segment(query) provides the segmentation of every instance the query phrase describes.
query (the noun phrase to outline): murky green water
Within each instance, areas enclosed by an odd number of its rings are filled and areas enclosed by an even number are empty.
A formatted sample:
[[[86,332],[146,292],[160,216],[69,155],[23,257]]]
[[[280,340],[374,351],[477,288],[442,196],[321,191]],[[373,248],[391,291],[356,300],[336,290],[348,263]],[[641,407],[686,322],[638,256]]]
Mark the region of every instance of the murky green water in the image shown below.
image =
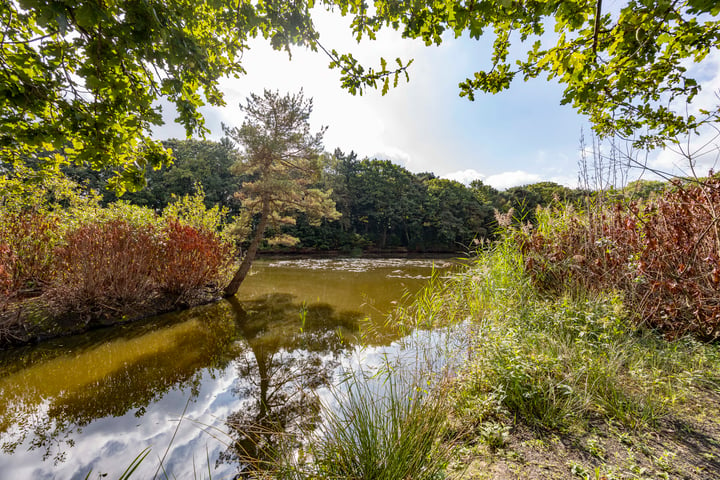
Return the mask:
[[[336,367],[353,353],[361,328],[368,333],[364,341],[376,346],[394,341],[392,330],[384,327],[385,316],[406,294],[412,294],[424,285],[432,271],[449,267],[444,260],[310,260],[259,261],[235,299],[141,322],[46,343],[38,346],[0,353],[0,470],[2,478],[84,478],[92,469],[91,479],[105,473],[115,479],[146,446],[152,450],[133,478],[152,478],[160,465],[164,465],[157,478],[194,478],[193,465],[214,478],[232,478],[246,469],[245,457],[263,457],[263,450],[277,441],[277,434],[264,430],[271,424],[291,433],[312,427],[320,411],[320,397],[313,393],[331,384]]]

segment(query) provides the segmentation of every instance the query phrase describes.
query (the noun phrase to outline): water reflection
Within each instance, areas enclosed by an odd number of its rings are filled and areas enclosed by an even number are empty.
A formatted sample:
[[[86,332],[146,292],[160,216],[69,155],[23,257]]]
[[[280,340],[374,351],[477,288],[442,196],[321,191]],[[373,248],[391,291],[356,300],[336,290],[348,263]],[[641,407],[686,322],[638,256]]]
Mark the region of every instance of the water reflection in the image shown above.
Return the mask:
[[[0,471],[9,478],[84,478],[91,469],[93,478],[104,472],[116,478],[142,449],[149,445],[153,452],[136,473],[137,478],[153,477],[164,455],[163,466],[169,477],[192,478],[193,467],[203,468],[206,451],[211,460],[213,478],[238,475],[262,465],[247,458],[266,460],[284,434],[310,430],[319,419],[320,405],[314,391],[330,384],[334,370],[353,348],[361,324],[374,312],[389,308],[403,291],[420,288],[422,281],[410,278],[429,274],[433,264],[407,266],[406,272],[394,264],[363,273],[328,269],[266,264],[248,283],[244,301],[225,301],[140,323],[0,353]],[[372,320],[381,324],[384,316]]]
[[[231,302],[252,352],[252,357],[246,355],[235,362],[240,381],[232,391],[242,400],[239,408],[229,415],[226,421],[233,442],[220,456],[217,462],[228,462],[239,465],[240,474],[250,474],[255,470],[264,468],[271,461],[283,442],[313,429],[319,420],[320,402],[314,393],[318,388],[330,386],[333,371],[338,364],[342,344],[332,328],[339,325],[351,330],[356,328],[360,315],[336,314],[329,305],[315,305],[307,307],[293,303],[291,296],[274,294],[257,301],[241,304],[235,300]],[[272,322],[273,329],[267,329],[267,318],[289,319],[300,315],[300,326]],[[274,332],[276,328],[286,331],[281,337]]]
[[[110,341],[98,341],[90,336],[59,341],[43,347],[44,355],[39,357],[32,348],[18,353],[17,362],[27,367],[0,378],[0,430],[3,454],[14,454],[21,444],[27,444],[28,449],[42,451],[42,460],[52,459],[55,465],[64,459],[84,427],[99,417],[120,417],[132,410],[136,417],[142,417],[146,406],[165,395],[171,389],[187,390],[192,398],[197,395],[203,371],[212,372],[221,370],[240,353],[240,345],[234,343],[235,325],[230,316],[219,314],[223,305],[209,307],[204,307],[193,312],[192,318],[175,324],[167,323],[175,317],[163,318],[157,330],[151,329],[152,324],[146,324],[139,328],[125,330],[120,338]]]

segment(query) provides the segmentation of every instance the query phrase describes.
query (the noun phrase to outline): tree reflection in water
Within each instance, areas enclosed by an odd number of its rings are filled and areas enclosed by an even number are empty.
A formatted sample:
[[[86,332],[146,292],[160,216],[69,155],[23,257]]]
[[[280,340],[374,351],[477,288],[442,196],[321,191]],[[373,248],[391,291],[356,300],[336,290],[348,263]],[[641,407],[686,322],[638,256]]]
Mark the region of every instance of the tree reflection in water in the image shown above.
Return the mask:
[[[285,437],[312,428],[318,420],[320,405],[313,391],[329,384],[332,372],[346,346],[341,340],[353,341],[363,315],[358,312],[339,312],[327,304],[303,305],[294,296],[273,294],[250,301],[224,301],[178,314],[151,319],[144,324],[130,325],[48,343],[38,347],[0,353],[0,467],[9,456],[27,458],[27,462],[42,460],[52,464],[37,467],[51,473],[67,462],[77,442],[81,443],[93,421],[116,418],[124,424],[115,431],[127,433],[151,420],[146,411],[170,423],[178,412],[158,410],[157,405],[167,399],[186,398],[194,405],[205,380],[236,370],[231,403],[232,413],[226,418],[220,417],[216,426],[227,425],[234,448],[221,448],[218,463],[232,470],[236,464],[241,475],[272,457],[268,453]],[[109,444],[98,444],[99,452],[86,454],[105,469],[114,468],[115,456],[109,457],[99,451]],[[181,463],[164,465],[170,471],[185,472],[190,466]],[[129,446],[139,451],[147,445],[136,444]],[[137,421],[127,420],[128,413],[133,414]],[[108,421],[104,425],[115,429],[115,423]],[[90,464],[82,466],[88,472]]]
[[[302,434],[313,430],[319,421],[321,405],[316,393],[319,388],[330,386],[333,372],[338,365],[340,356],[345,348],[337,328],[356,333],[362,314],[355,312],[336,312],[330,305],[318,304],[309,306],[293,303],[291,296],[274,294],[251,302],[231,301],[243,335],[249,344],[252,354],[236,360],[239,381],[234,392],[242,401],[239,409],[229,415],[226,422],[234,442],[219,458],[217,462],[233,462],[239,465],[238,478],[249,478],[258,471],[269,468],[278,453],[284,449],[298,447]]]
[[[4,352],[0,370],[0,446],[4,454],[12,455],[20,445],[26,444],[28,449],[42,451],[42,460],[52,459],[55,465],[63,461],[84,428],[97,419],[108,417],[120,417],[134,409],[137,419],[144,415],[146,407],[176,389],[185,390],[191,399],[197,397],[204,371],[220,372],[241,353],[234,341],[236,327],[228,313],[223,313],[222,304],[195,308],[190,312],[163,316],[142,324],[126,326],[55,341],[41,346]]]

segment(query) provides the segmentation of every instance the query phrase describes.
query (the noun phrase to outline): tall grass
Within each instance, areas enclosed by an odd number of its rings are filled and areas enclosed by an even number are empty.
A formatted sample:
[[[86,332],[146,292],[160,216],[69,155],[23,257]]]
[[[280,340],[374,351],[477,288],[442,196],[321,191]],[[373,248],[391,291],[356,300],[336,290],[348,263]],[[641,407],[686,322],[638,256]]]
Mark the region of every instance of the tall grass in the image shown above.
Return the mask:
[[[521,248],[510,235],[481,255],[473,265],[439,287],[435,286],[417,298],[415,304],[403,312],[406,321],[415,325],[443,323],[445,319],[466,319],[474,324],[476,331],[455,399],[461,416],[478,425],[500,418],[515,418],[537,427],[562,430],[597,419],[613,420],[631,428],[652,424],[662,419],[670,407],[684,401],[695,389],[720,388],[720,359],[717,348],[685,336],[670,342],[652,330],[638,326],[633,322],[621,295],[612,291],[596,293],[578,289],[571,294],[550,295],[538,289],[532,277],[527,274]]]
[[[447,406],[439,390],[427,391],[415,382],[403,380],[402,376],[390,373],[381,389],[374,388],[372,383],[354,378],[350,384],[345,395],[339,398],[337,411],[331,411],[320,430],[318,441],[311,449],[314,459],[314,469],[320,478],[345,479],[392,480],[410,478],[421,480],[444,478],[443,470],[449,459],[449,445],[440,441],[447,430]]]

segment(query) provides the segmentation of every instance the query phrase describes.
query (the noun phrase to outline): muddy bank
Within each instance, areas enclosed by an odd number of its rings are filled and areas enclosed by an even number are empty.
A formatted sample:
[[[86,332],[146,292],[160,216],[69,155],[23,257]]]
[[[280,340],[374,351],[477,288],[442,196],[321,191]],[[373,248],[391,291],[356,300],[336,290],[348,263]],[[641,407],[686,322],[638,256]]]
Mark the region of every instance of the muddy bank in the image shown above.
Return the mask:
[[[0,314],[0,351],[55,338],[84,333],[96,329],[138,321],[153,316],[175,311],[180,311],[217,301],[222,297],[216,288],[196,295],[193,299],[179,302],[175,296],[156,297],[140,303],[129,303],[122,305],[87,305],[77,311],[58,311],[53,301],[41,296],[19,300],[4,307]]]

